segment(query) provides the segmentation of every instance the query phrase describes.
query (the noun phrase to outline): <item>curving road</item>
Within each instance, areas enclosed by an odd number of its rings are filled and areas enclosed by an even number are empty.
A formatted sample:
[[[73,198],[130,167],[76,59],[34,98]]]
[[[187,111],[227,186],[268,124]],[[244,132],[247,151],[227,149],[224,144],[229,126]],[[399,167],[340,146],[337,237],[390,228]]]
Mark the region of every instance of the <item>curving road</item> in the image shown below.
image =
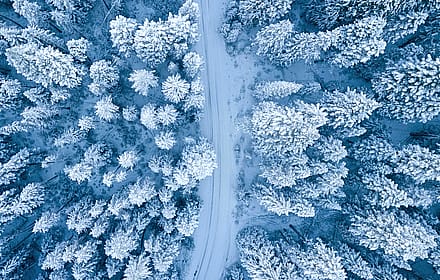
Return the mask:
[[[232,214],[235,204],[234,186],[237,173],[233,150],[235,129],[232,118],[232,114],[229,104],[238,90],[232,81],[230,70],[234,68],[232,60],[226,52],[223,40],[217,31],[222,18],[224,5],[221,0],[201,0],[200,4],[201,10],[201,30],[202,36],[197,50],[205,56],[205,72],[203,76],[206,94],[206,111],[201,123],[202,134],[212,141],[216,151],[218,167],[212,177],[202,182],[199,193],[203,201],[203,206],[200,214],[199,227],[194,234],[194,242],[195,248],[186,275],[186,279],[214,280],[221,279],[225,268],[232,256],[235,246],[234,238],[235,234],[234,225]]]

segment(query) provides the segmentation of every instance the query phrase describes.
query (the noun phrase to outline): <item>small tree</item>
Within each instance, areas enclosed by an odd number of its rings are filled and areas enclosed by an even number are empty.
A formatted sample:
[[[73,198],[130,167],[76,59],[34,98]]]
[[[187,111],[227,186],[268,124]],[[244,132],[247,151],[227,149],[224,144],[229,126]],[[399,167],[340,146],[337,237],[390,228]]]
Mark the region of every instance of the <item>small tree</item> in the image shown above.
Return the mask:
[[[280,81],[273,81],[267,82],[260,83],[255,86],[254,95],[257,99],[261,100],[280,99],[299,92],[304,86],[302,84],[298,84],[294,82]]]
[[[178,103],[184,99],[189,92],[190,88],[190,84],[186,81],[181,78],[180,75],[174,75],[170,76],[163,82],[162,87],[162,92],[167,100],[168,100],[174,103]]]
[[[112,103],[112,98],[111,96],[107,96],[96,102],[94,107],[95,109],[95,113],[99,119],[107,121],[111,121],[112,120],[118,118],[118,113],[119,107],[116,105]]]
[[[208,143],[206,139],[201,139],[196,143],[185,147],[182,153],[181,165],[188,171],[192,178],[196,180],[202,180],[207,177],[212,175],[215,168],[217,168],[216,157],[214,150],[211,144]]]
[[[136,92],[142,95],[147,96],[150,89],[157,87],[159,79],[158,78],[155,74],[155,71],[150,71],[142,69],[143,70],[135,70],[130,74],[129,81],[133,83],[132,87],[135,91]]]

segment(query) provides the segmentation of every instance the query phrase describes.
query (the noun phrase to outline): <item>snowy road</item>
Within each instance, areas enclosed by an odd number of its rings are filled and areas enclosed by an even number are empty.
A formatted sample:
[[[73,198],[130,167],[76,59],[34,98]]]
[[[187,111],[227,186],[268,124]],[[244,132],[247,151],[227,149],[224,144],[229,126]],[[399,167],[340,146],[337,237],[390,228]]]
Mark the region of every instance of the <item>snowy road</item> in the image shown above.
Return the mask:
[[[197,50],[205,56],[205,67],[204,82],[206,89],[206,110],[205,115],[201,122],[202,135],[212,141],[216,151],[218,167],[212,177],[201,183],[199,193],[204,203],[201,213],[199,226],[194,235],[195,248],[186,275],[186,279],[215,280],[220,279],[230,257],[235,248],[233,222],[232,214],[235,204],[234,185],[237,172],[235,165],[233,149],[235,131],[231,109],[229,105],[234,93],[239,92],[231,80],[231,71],[234,67],[231,58],[226,52],[223,40],[217,32],[222,16],[224,4],[218,0],[202,0],[201,4],[201,28],[202,36]]]

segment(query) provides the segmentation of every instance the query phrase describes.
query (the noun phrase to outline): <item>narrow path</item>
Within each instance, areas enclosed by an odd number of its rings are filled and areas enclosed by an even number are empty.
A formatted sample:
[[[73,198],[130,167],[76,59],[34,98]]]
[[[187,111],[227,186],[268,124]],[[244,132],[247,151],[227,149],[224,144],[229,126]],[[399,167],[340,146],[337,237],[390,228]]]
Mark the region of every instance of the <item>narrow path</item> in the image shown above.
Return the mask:
[[[216,150],[218,167],[212,177],[201,183],[199,193],[204,203],[200,215],[199,227],[194,234],[195,247],[190,264],[185,279],[216,280],[221,278],[231,253],[235,249],[232,211],[235,205],[234,185],[237,172],[235,165],[233,149],[235,128],[231,111],[229,105],[233,97],[234,92],[238,92],[230,78],[230,69],[234,67],[231,58],[226,52],[223,40],[217,31],[222,18],[224,3],[220,0],[201,0],[200,4],[201,10],[201,30],[202,36],[197,50],[205,56],[205,67],[204,80],[206,99],[206,111],[201,123],[202,134],[212,142]]]

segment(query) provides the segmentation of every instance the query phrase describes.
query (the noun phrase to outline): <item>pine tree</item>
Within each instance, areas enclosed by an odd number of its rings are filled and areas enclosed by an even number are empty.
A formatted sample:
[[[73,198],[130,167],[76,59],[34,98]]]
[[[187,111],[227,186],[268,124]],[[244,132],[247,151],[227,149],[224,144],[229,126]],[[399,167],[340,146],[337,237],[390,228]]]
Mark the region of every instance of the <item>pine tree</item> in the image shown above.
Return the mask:
[[[129,81],[133,83],[132,87],[135,91],[136,92],[142,95],[147,96],[150,89],[157,87],[159,79],[158,78],[155,74],[155,71],[150,71],[142,69],[143,70],[135,70],[130,74]]]
[[[17,71],[28,79],[47,87],[54,85],[65,86],[69,88],[73,88],[79,86],[81,83],[85,72],[82,66],[75,64],[72,56],[68,54],[64,54],[51,46],[41,47],[34,43],[27,43],[8,48],[6,51],[6,56],[8,61]]]
[[[392,161],[396,166],[393,172],[401,173],[410,177],[418,184],[422,184],[429,180],[436,181],[440,181],[440,171],[439,167],[440,161],[440,155],[431,151],[427,148],[422,147],[418,145],[408,145],[401,150],[397,152],[396,158]]]
[[[146,178],[142,179],[138,179],[136,183],[133,184],[128,187],[128,198],[131,204],[141,207],[145,202],[147,202],[157,195],[154,185],[150,180],[149,178]]]
[[[103,60],[99,60],[94,62],[90,67],[90,77],[93,82],[89,85],[89,89],[93,94],[99,95],[105,92],[118,84],[119,78],[119,72],[117,67],[113,66],[110,61]]]
[[[384,31],[386,33],[384,34],[386,41],[393,44],[409,35],[415,33],[418,29],[419,26],[424,24],[427,19],[429,15],[427,12],[423,11],[420,12],[412,11],[408,13],[399,14],[389,20],[388,21]]]
[[[196,228],[198,227],[199,219],[200,206],[198,201],[194,200],[189,200],[191,201],[187,201],[185,206],[182,210],[178,211],[177,216],[175,221],[178,232],[184,236],[188,237],[192,235]]]
[[[185,111],[196,110],[201,110],[203,109],[205,104],[205,100],[204,89],[201,81],[199,77],[191,82],[190,88],[190,92],[189,93],[184,100],[184,109]]]
[[[25,167],[29,164],[30,160],[30,154],[26,147],[14,155],[5,163],[0,163],[0,186],[4,185],[8,185],[16,181],[19,175],[23,172]]]
[[[271,241],[269,240],[267,232],[260,228],[253,227],[243,229],[239,232],[236,238],[237,246],[240,253],[240,260],[242,265],[246,270],[250,278],[254,280],[260,279],[269,280],[283,279],[282,276],[287,277],[286,272],[282,270],[284,269],[282,261],[277,253],[275,248]]]
[[[301,269],[301,274],[305,279],[310,280],[318,280],[322,279],[337,280],[345,280],[347,276],[342,263],[342,258],[336,254],[336,252],[331,248],[327,246],[318,238],[311,246],[307,251],[300,254],[299,265]]]
[[[19,95],[21,91],[21,85],[19,81],[15,79],[11,79],[5,78],[2,76],[0,76],[0,112],[13,109],[18,106],[20,102],[19,99]]]
[[[111,96],[107,96],[96,102],[94,107],[95,109],[95,113],[99,119],[107,121],[111,121],[112,120],[118,118],[118,113],[119,107],[116,105],[112,103],[112,98]]]
[[[336,90],[331,93],[327,93],[323,101],[323,106],[328,115],[329,120],[328,124],[334,128],[351,128],[359,125],[363,121],[367,119],[372,115],[373,111],[380,107],[380,104],[373,99],[366,96],[366,94],[361,91],[360,92],[355,89],[346,88],[348,89],[344,92]]]
[[[280,99],[299,92],[303,88],[303,84],[298,84],[294,82],[280,81],[273,81],[267,82],[260,83],[255,86],[254,95],[257,99],[261,100]]]
[[[79,184],[90,179],[92,175],[92,170],[94,168],[90,165],[82,162],[71,166],[66,167],[65,166],[64,171],[69,178],[73,181],[75,181]]]
[[[293,24],[288,20],[284,20],[277,23],[269,25],[263,28],[257,33],[253,43],[257,50],[256,53],[258,55],[266,58],[273,63],[281,65],[286,66],[293,62],[294,56],[290,50],[290,44],[292,40],[293,32]]]
[[[417,258],[423,259],[427,258],[431,249],[437,247],[436,241],[439,237],[437,233],[419,217],[412,217],[402,211],[390,211],[386,212],[373,212],[366,217],[360,216],[355,216],[353,224],[351,225],[350,232],[359,239],[360,244],[372,250],[382,249],[385,254],[401,259],[406,262],[410,260],[413,261]]]
[[[124,276],[123,280],[145,280],[150,278],[153,274],[150,267],[150,262],[151,262],[149,257],[143,254],[137,257],[131,257],[124,271]]]
[[[173,124],[177,121],[178,116],[178,112],[174,106],[175,105],[169,104],[165,105],[157,108],[156,114],[157,122],[164,126],[169,126]]]
[[[253,24],[260,25],[266,23],[270,23],[274,22],[278,20],[284,16],[290,11],[293,0],[240,0],[238,7],[238,13],[241,20],[244,24],[249,25]]]
[[[127,151],[118,156],[118,161],[119,165],[126,169],[128,169],[132,170],[139,160],[139,158],[136,153],[135,151]]]
[[[138,29],[138,24],[135,19],[127,18],[121,15],[117,15],[115,19],[110,21],[109,26],[110,24],[110,36],[113,43],[113,47],[117,47],[120,53],[128,57],[134,50],[134,40],[137,27]]]
[[[48,232],[51,228],[55,226],[55,225],[60,219],[60,215],[57,213],[52,213],[48,211],[45,211],[37,221],[36,219],[34,226],[32,230],[33,233],[44,233]]]
[[[194,52],[190,52],[186,54],[185,54],[182,60],[183,67],[186,75],[188,77],[193,80],[200,72],[204,63],[203,59],[198,53]]]
[[[146,128],[151,130],[156,129],[158,125],[158,121],[156,109],[155,109],[154,105],[150,104],[147,104],[142,107],[140,115],[140,121]]]
[[[66,44],[70,54],[76,59],[81,62],[85,62],[87,59],[87,52],[91,46],[91,44],[87,39],[83,38],[78,38],[80,39],[72,39],[66,42]]]
[[[176,140],[173,132],[167,131],[163,131],[154,137],[155,143],[159,149],[168,150],[172,149],[176,142]]]
[[[173,75],[171,76],[170,76],[163,82],[162,87],[162,92],[166,99],[174,103],[178,103],[184,99],[189,92],[190,88],[190,84],[186,81],[181,78],[180,75]]]
[[[368,61],[373,57],[376,57],[383,53],[387,44],[382,37],[386,23],[385,19],[373,16],[359,20],[354,23],[340,27],[332,31],[339,39],[334,44],[335,53],[330,55],[330,61],[335,64],[341,67],[352,67],[359,63],[364,63]]]
[[[24,17],[28,22],[29,25],[34,26],[38,26],[42,24],[43,24],[44,17],[43,14],[41,6],[38,3],[25,0],[13,0],[12,2],[12,6],[15,12],[20,15]]]
[[[316,141],[320,136],[318,128],[327,123],[326,113],[317,105],[299,103],[293,108],[277,105],[272,102],[263,102],[256,107],[253,113],[251,121],[251,128],[255,150],[259,153],[265,156],[285,156],[293,154],[298,154],[302,152]]]
[[[132,122],[138,119],[139,117],[139,113],[138,109],[134,106],[127,106],[129,107],[124,107],[122,111],[122,115],[123,119],[127,121]]]
[[[138,30],[136,32],[133,40],[134,44],[133,45],[137,55],[140,58],[151,68],[154,68],[165,61],[168,55],[171,50],[171,46],[167,44],[166,37],[167,28],[165,24],[160,21],[158,22],[150,21],[146,19],[143,25],[139,26]]]
[[[131,229],[125,230],[119,229],[112,233],[110,237],[106,242],[104,248],[106,255],[121,261],[130,256],[130,252],[136,250],[139,244],[137,240],[136,233]]]
[[[189,172],[190,176],[196,180],[202,180],[207,177],[212,175],[215,168],[217,168],[216,155],[213,148],[211,144],[208,143],[206,139],[200,139],[196,144],[186,146],[182,152],[181,165]]]
[[[433,58],[428,54],[425,58],[421,59],[413,58],[390,65],[373,82],[373,88],[379,96],[383,106],[381,111],[384,115],[407,122],[413,122],[417,121],[426,122],[437,116],[440,112],[439,100],[437,94],[440,87],[440,79],[438,74],[440,73],[440,58]]]

